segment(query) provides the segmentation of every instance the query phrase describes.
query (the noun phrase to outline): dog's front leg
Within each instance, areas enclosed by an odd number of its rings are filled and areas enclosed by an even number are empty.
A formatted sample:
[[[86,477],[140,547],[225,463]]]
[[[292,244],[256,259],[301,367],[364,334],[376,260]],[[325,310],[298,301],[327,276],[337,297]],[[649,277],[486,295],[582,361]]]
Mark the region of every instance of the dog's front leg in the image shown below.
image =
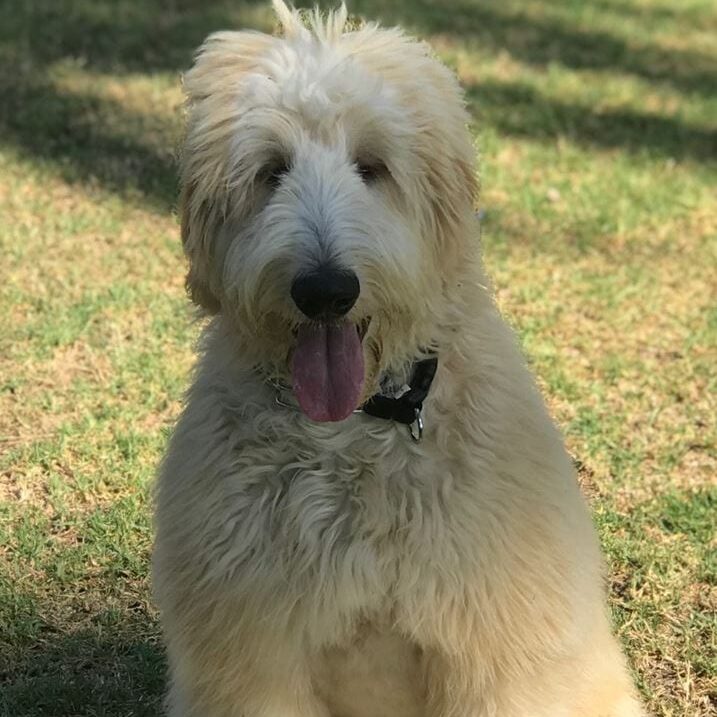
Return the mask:
[[[458,653],[435,649],[425,652],[425,678],[428,700],[427,717],[583,717],[583,713],[565,711],[563,707],[554,704],[547,710],[540,692],[540,687],[531,683],[529,678],[522,682],[507,678],[497,663],[491,662],[480,645],[474,645],[475,650]]]
[[[168,717],[330,717],[327,709],[315,695],[304,657],[295,640],[289,637],[283,640],[270,636],[240,632],[236,630],[236,615],[226,615],[226,621],[216,620],[216,612],[211,622],[198,621],[182,634],[169,636],[170,689],[167,701]],[[271,626],[266,626],[267,633],[271,631]]]
[[[499,661],[489,662],[485,647],[476,643],[474,651],[457,654],[434,649],[425,652],[425,676],[428,698],[427,717],[644,717],[644,712],[634,695],[630,682],[623,667],[623,659],[607,632],[605,644],[599,645],[596,636],[596,654],[581,661],[580,656],[535,664],[532,669],[522,668],[523,676],[508,673],[517,667],[504,657]]]
[[[463,630],[447,629],[445,622],[441,631],[430,630],[422,636],[424,682],[426,687],[427,703],[426,717],[588,717],[581,712],[566,711],[565,706],[552,699],[550,685],[543,683],[529,669],[519,669],[515,662],[522,662],[518,649],[511,651],[496,636],[470,630],[469,620],[461,620]]]
[[[229,679],[216,675],[216,681],[209,679],[202,685],[190,679],[174,678],[167,698],[167,717],[330,717],[327,708],[312,694],[309,683],[297,685],[296,680],[278,672],[259,674],[255,669],[239,678]]]
[[[514,717],[510,714],[496,711],[492,676],[477,661],[476,654],[450,655],[441,649],[433,647],[424,651],[424,678],[427,690],[427,704],[426,717]]]

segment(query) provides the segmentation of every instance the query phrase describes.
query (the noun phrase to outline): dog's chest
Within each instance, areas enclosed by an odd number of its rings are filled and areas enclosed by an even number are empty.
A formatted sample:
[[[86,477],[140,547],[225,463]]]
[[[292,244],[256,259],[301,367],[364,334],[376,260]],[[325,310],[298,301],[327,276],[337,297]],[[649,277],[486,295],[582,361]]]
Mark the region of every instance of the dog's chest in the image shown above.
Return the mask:
[[[436,531],[445,532],[450,514],[441,495],[443,477],[440,463],[416,452],[409,454],[405,446],[374,448],[364,440],[360,445],[348,445],[323,454],[289,445],[282,456],[245,452],[222,482],[221,516],[214,546],[208,551],[220,562],[223,573],[231,573],[245,590],[244,575],[255,575],[259,565],[266,574],[263,585],[287,585],[313,603],[333,612],[384,611],[400,577],[402,563],[408,551],[413,557],[413,568],[418,555],[430,555]]]

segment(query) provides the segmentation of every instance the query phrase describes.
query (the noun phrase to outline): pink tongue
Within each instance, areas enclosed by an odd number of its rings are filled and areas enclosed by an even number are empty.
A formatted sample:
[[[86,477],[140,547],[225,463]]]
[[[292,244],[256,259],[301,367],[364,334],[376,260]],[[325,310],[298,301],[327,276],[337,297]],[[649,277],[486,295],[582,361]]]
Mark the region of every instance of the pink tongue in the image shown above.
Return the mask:
[[[300,326],[297,343],[292,360],[293,390],[303,412],[314,421],[340,421],[348,417],[357,406],[360,399],[364,381],[364,363],[361,342],[355,325],[347,322],[338,326],[322,324]]]

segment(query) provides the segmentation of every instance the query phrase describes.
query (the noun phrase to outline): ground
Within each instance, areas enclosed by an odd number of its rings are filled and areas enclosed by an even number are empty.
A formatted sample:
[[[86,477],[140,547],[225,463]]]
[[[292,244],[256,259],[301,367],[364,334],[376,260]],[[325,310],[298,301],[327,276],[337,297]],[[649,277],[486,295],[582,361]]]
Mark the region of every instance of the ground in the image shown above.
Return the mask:
[[[482,162],[483,245],[499,302],[517,331],[573,454],[608,557],[612,614],[640,688],[653,715],[699,717],[717,714],[717,470],[717,123],[717,14],[711,0],[354,0],[351,12],[401,24],[430,41],[465,85]],[[164,659],[148,588],[151,480],[187,383],[197,328],[185,296],[176,216],[175,150],[181,133],[182,103],[178,80],[198,42],[211,30],[247,26],[270,29],[273,22],[265,4],[238,0],[26,0],[0,0],[0,565],[0,716],[5,717],[158,715],[164,679]]]

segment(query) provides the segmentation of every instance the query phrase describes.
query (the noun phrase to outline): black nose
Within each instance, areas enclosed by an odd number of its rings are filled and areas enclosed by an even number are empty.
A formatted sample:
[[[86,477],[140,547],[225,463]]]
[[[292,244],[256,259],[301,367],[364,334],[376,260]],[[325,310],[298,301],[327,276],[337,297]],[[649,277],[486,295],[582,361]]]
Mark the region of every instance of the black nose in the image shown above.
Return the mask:
[[[355,303],[360,293],[360,286],[358,278],[355,273],[346,270],[328,269],[322,268],[315,271],[297,276],[291,287],[291,295],[296,305],[304,315],[311,319],[327,319],[338,318],[348,313]]]

